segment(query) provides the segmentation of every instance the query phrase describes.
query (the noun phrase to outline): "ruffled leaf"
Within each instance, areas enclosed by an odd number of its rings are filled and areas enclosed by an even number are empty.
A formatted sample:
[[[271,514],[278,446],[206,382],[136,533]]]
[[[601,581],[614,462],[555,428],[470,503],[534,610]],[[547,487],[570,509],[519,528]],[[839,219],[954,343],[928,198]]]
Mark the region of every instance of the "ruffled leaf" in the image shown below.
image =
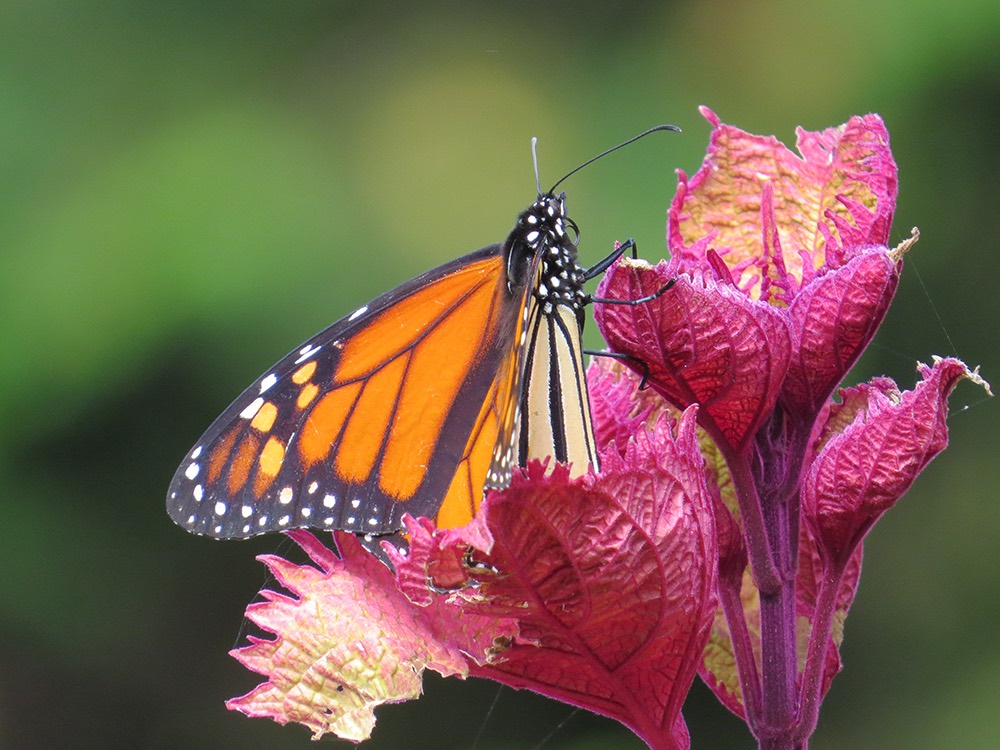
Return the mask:
[[[466,676],[469,668],[463,650],[485,654],[504,632],[502,621],[471,617],[457,623],[448,613],[432,607],[416,608],[398,589],[392,572],[350,534],[338,533],[339,558],[307,531],[288,532],[318,566],[296,565],[270,554],[260,558],[292,596],[264,590],[265,601],[248,606],[247,617],[274,638],[249,637],[250,645],[231,652],[244,665],[269,679],[243,697],[228,700],[227,707],[255,717],[267,717],[282,724],[292,721],[306,725],[317,739],[328,732],[356,742],[368,738],[375,723],[374,710],[380,704],[419,697],[423,670],[428,667],[444,675]]]
[[[667,404],[658,396],[648,397],[638,390],[639,378],[623,366],[620,361],[610,357],[599,356],[594,358],[586,373],[594,435],[597,446],[601,453],[615,447],[621,456],[632,437],[651,420],[655,422]]]

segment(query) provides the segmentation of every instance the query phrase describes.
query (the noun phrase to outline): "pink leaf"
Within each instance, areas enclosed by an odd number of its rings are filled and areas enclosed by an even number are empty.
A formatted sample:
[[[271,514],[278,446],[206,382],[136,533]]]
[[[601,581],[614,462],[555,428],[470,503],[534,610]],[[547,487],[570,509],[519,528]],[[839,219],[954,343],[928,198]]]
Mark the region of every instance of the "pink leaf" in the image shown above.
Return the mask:
[[[860,252],[839,268],[819,276],[803,286],[788,310],[788,318],[791,325],[794,351],[780,398],[790,414],[815,415],[873,337],[884,317],[898,284],[900,263],[890,256],[884,247]]]
[[[613,445],[622,454],[630,440],[655,412],[660,413],[666,404],[658,397],[642,398],[638,387],[639,379],[614,358],[600,356],[594,358],[586,373],[595,441],[602,453]]]
[[[799,157],[773,137],[756,136],[722,123],[710,109],[701,110],[713,127],[710,146],[702,167],[690,180],[680,172],[677,193],[669,211],[668,245],[678,271],[703,264],[707,250],[714,247],[730,266],[741,271],[740,287],[758,296],[763,279],[777,270],[776,283],[790,293],[823,266],[838,267],[851,256],[847,249],[886,243],[897,191],[897,172],[889,148],[888,133],[878,115],[855,117],[844,125],[819,132],[797,130]],[[766,243],[781,250],[780,263],[760,267],[760,260],[767,258]],[[769,209],[763,211],[767,185]]]

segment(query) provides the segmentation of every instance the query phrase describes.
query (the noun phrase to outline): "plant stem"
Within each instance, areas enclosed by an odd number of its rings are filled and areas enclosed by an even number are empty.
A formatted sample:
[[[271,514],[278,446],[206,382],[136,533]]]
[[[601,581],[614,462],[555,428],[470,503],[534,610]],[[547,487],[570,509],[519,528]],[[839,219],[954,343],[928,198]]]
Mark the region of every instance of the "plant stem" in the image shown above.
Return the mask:
[[[748,724],[754,732],[761,724],[761,700],[760,679],[752,643],[744,614],[741,596],[741,576],[732,580],[720,578],[719,585],[720,599],[728,628],[734,657],[736,664],[743,703]]]
[[[762,503],[750,467],[750,452],[745,449],[736,454],[724,455],[728,465],[740,512],[751,570],[755,584],[762,594],[766,592],[773,593],[779,590],[782,584],[779,568],[773,554],[773,545],[770,541],[765,517],[762,512]],[[721,449],[724,444],[718,443]]]
[[[845,565],[827,562],[821,583],[814,612],[801,688],[799,716],[794,735],[802,741],[807,741],[814,731],[817,725],[822,692],[822,683],[826,649],[829,639],[836,610],[837,594],[843,578]]]
[[[797,642],[795,624],[795,582],[797,529],[790,529],[792,519],[798,522],[798,516],[789,512],[790,505],[784,492],[760,493],[750,466],[750,451],[742,451],[728,464],[739,504],[748,556],[760,597],[761,648],[759,714],[754,718],[748,709],[748,721],[761,747],[771,750],[791,750],[797,744],[791,735],[797,723]],[[736,650],[741,625],[727,612],[731,636],[734,640],[734,656],[744,664],[737,664],[741,678],[746,674],[754,674],[746,663],[749,656]],[[748,695],[747,684],[741,679],[744,696]]]

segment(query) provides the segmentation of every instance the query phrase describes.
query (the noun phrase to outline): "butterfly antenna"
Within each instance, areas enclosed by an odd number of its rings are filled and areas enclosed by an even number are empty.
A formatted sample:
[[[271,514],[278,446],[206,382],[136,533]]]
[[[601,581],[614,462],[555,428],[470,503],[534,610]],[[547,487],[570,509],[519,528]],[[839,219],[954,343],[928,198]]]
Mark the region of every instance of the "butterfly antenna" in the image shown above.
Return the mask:
[[[536,182],[539,198],[543,195],[541,188],[538,165],[537,152],[536,146],[538,138],[533,136],[531,139],[531,146],[535,177],[536,177]]]
[[[664,124],[649,129],[599,154],[580,165],[565,175],[558,181],[554,184],[548,193],[554,193],[555,189],[563,182],[578,171],[598,160],[655,132],[664,131],[669,131],[680,132],[680,128],[674,125]],[[536,163],[536,178],[537,176],[537,161]]]

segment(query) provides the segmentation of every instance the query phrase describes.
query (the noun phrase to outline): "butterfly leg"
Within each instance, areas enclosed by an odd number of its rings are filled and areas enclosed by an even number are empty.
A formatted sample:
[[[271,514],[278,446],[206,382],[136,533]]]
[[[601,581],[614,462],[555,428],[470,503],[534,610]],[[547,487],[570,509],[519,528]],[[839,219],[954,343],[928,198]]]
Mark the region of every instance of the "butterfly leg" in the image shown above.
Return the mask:
[[[637,390],[645,390],[647,386],[649,377],[649,369],[647,364],[642,360],[631,355],[623,353],[607,351],[584,349],[582,353],[592,356],[608,357],[616,360],[630,363],[642,369],[642,376]]]
[[[591,296],[588,297],[588,302],[592,303],[607,304],[614,304],[634,306],[647,303],[657,299],[674,286],[676,279],[672,279],[667,282],[658,290],[650,295],[631,300],[625,300],[602,298]]]
[[[631,250],[633,259],[637,258],[637,247],[634,239],[629,238],[605,258],[593,266],[585,270],[584,275],[586,280],[590,280],[603,273],[620,257]]]
[[[604,259],[585,271],[585,278],[589,280],[604,272],[619,258],[627,252],[631,251],[633,259],[637,258],[637,245],[633,239],[629,238]],[[671,279],[655,293],[632,300],[620,300],[595,297],[589,294],[587,301],[589,303],[637,305],[653,301],[658,298],[672,287],[676,280]]]

